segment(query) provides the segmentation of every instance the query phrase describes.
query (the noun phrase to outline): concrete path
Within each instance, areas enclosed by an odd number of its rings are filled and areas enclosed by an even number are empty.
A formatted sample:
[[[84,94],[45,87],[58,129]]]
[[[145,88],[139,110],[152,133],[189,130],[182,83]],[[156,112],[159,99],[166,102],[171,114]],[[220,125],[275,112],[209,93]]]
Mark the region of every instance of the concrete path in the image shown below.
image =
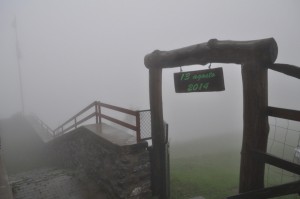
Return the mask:
[[[58,169],[48,168],[40,169],[21,173],[8,177],[12,187],[14,199],[73,199],[106,199],[105,194],[100,192],[94,184],[87,183],[81,179],[78,179],[74,173],[70,171]]]

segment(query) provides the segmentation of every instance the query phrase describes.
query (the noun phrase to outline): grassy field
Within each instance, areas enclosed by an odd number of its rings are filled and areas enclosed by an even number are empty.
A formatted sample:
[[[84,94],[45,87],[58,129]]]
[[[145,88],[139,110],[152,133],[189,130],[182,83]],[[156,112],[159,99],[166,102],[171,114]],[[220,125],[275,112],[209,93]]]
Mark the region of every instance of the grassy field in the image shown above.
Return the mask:
[[[171,167],[171,199],[183,199],[198,196],[202,196],[208,199],[220,199],[237,193],[239,173],[240,152],[241,144],[241,137],[232,135],[223,135],[221,136],[200,138],[189,142],[181,143],[171,143],[170,153],[171,157],[170,159]]]
[[[226,134],[228,135],[205,137],[182,143],[171,143],[170,147],[171,181],[171,199],[186,199],[201,195],[207,199],[221,199],[231,195],[235,195],[238,191],[239,175],[240,154],[242,139],[242,137],[238,135],[234,135]],[[268,178],[269,182],[265,184],[281,184],[286,180],[279,182],[280,176],[275,175]],[[293,195],[279,198],[290,199],[300,198],[299,196]],[[289,181],[292,179],[288,179],[285,181]]]

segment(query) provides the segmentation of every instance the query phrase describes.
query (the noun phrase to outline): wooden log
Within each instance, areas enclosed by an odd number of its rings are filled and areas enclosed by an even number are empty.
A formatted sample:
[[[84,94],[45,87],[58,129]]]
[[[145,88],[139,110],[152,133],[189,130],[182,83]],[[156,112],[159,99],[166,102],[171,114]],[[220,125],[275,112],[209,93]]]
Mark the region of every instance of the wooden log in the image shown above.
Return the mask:
[[[272,64],[268,66],[268,68],[278,72],[280,72],[293,77],[300,79],[300,67],[295,66],[287,64],[281,64],[275,63],[277,64]]]
[[[158,196],[159,199],[167,199],[167,193],[166,184],[167,178],[165,170],[167,161],[166,157],[165,138],[164,131],[163,108],[162,101],[162,68],[150,68],[149,73],[149,90],[150,98],[151,120],[151,125],[152,145],[153,147],[151,151],[152,161],[152,172],[153,170],[152,177],[152,192],[154,196]]]
[[[254,150],[266,152],[268,135],[269,130],[268,117],[266,113],[268,105],[268,89],[267,68],[262,63],[253,61],[242,65],[243,96],[244,101],[243,106],[244,111],[243,115],[244,121],[242,152],[240,170],[240,182],[239,191],[240,193],[250,191],[256,189],[260,189],[264,188],[264,163],[256,160],[250,152]]]
[[[246,192],[247,193],[242,193],[238,195],[227,197],[227,199],[252,199],[271,198],[281,196],[298,193],[300,192],[300,181],[295,181],[297,182],[293,182],[275,186],[257,190]]]
[[[220,41],[216,39],[212,39],[207,42],[178,49],[169,51],[161,51],[157,50],[145,56],[144,61],[146,67],[149,68],[159,67],[160,68],[167,68],[198,64],[203,65],[210,63],[232,63],[241,64],[253,61],[254,59],[257,62],[268,64],[272,64],[276,60],[278,51],[277,45],[276,41],[272,38],[268,38],[266,39],[257,40],[249,41]]]

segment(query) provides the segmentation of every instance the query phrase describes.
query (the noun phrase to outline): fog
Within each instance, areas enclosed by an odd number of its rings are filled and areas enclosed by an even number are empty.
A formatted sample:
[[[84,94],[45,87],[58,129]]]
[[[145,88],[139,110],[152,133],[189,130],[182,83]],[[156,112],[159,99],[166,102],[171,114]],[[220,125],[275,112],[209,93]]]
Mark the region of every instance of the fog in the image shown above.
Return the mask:
[[[0,118],[6,118],[21,110],[21,102],[16,51],[15,30],[12,25],[15,17],[17,26],[21,56],[20,60],[24,95],[25,113],[34,113],[53,128],[62,123],[94,100],[128,108],[149,109],[148,70],[144,65],[144,56],[156,49],[163,50],[170,50],[208,41],[213,38],[224,40],[251,40],[274,37],[279,47],[277,63],[285,63],[300,66],[299,52],[300,48],[300,1],[294,0],[259,0],[251,1],[239,0],[218,1],[214,0],[166,1],[151,1],[131,0],[127,1],[39,0],[23,0],[16,1],[0,0]],[[174,89],[173,72],[179,72],[179,68],[163,70],[163,90],[164,118],[168,122],[171,140],[185,140],[207,135],[217,135],[227,133],[242,134],[242,87],[240,66],[231,64],[212,64],[212,68],[224,67],[225,92],[177,94]],[[269,105],[300,110],[300,81],[270,70],[269,75]],[[183,71],[207,69],[207,65],[183,67]]]

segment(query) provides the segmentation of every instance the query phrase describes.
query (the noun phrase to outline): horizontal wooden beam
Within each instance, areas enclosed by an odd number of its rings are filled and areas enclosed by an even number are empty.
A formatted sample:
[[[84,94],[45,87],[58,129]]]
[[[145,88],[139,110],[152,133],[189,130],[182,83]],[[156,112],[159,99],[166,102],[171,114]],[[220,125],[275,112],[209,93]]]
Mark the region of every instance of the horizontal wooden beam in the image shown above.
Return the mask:
[[[231,63],[242,64],[254,61],[258,63],[263,63],[267,65],[274,63],[277,57],[278,49],[276,41],[272,38],[265,39],[249,41],[235,41],[225,40],[221,41],[216,39],[212,39],[205,43],[202,43],[182,48],[168,51],[163,51],[157,50],[145,56],[144,61],[146,68],[168,68],[175,67],[198,64],[203,65],[210,63]]]
[[[120,125],[128,128],[132,130],[137,131],[137,127],[133,125],[129,124],[117,119],[111,117],[103,114],[101,114],[100,117],[113,122]]]
[[[267,112],[268,116],[270,116],[280,118],[291,120],[298,121],[300,122],[300,111],[296,110],[285,109],[281,108],[273,107],[268,107]]]
[[[102,102],[99,103],[100,107],[104,107],[109,109],[121,112],[135,116],[136,116],[137,112],[138,111],[134,111],[127,109],[115,106],[104,103],[100,103]]]
[[[265,153],[258,151],[253,151],[253,153],[254,157],[258,159],[260,161],[262,161],[266,163],[277,167],[293,173],[300,175],[300,165],[277,157],[267,153]]]
[[[295,65],[284,64],[274,63],[276,64],[272,64],[268,66],[268,68],[278,72],[283,73],[290,76],[300,79],[300,67],[294,66]]]
[[[267,198],[271,198],[281,196],[298,193],[300,192],[300,181],[296,181],[298,182],[293,182],[281,185],[279,185],[262,189],[252,191],[233,196],[227,197],[227,199],[254,199],[258,198],[260,199]]]
[[[67,124],[72,121],[79,116],[91,108],[97,104],[97,102],[95,101],[83,109],[75,115],[59,126],[54,130],[55,132],[58,131]]]
[[[96,117],[96,112],[94,112],[90,114],[84,118],[76,122],[76,126],[74,127],[76,127],[82,123],[94,117],[95,115]]]

